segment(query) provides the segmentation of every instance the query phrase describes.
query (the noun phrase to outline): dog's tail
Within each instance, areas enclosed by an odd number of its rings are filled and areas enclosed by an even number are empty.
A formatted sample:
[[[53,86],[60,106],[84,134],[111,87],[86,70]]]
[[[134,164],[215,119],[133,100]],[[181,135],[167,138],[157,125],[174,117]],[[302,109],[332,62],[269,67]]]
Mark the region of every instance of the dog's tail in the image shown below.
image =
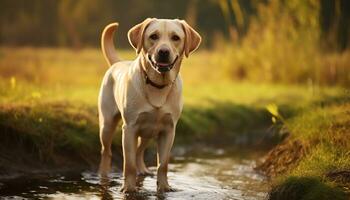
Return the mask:
[[[101,46],[103,54],[106,60],[109,65],[110,66],[119,61],[120,61],[119,57],[117,55],[113,40],[114,34],[118,26],[118,23],[112,23],[110,24],[104,28],[101,39]]]

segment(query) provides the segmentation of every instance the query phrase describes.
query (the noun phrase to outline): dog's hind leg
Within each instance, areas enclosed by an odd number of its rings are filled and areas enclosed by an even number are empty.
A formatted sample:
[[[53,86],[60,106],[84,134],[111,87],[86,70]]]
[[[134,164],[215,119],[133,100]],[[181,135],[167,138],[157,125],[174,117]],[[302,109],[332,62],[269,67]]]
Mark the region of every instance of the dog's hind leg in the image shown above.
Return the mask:
[[[147,146],[149,142],[149,139],[144,138],[140,137],[138,139],[138,146],[136,156],[137,171],[139,175],[152,175],[152,172],[149,170],[147,168],[144,161],[144,153]]]
[[[110,170],[111,166],[111,161],[112,155],[111,146],[114,133],[119,120],[121,119],[121,117],[114,98],[113,89],[113,81],[111,77],[108,72],[105,77],[102,84],[98,101],[100,134],[101,150],[101,159],[99,168],[99,172],[102,176],[106,176]]]
[[[111,146],[114,133],[118,122],[120,118],[119,114],[112,119],[114,120],[101,120],[103,121],[100,126],[100,132],[101,152],[101,159],[99,168],[99,172],[102,176],[106,176],[110,170],[111,168],[111,161],[112,155]]]

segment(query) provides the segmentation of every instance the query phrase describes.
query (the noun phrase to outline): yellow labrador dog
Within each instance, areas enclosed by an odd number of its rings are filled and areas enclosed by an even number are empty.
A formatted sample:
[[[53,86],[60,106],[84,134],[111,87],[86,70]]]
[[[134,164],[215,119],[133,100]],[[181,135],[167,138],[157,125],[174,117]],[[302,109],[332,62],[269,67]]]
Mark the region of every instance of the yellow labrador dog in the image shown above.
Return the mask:
[[[104,30],[102,36],[102,50],[107,61],[111,66],[104,76],[100,90],[98,101],[100,132],[100,138],[102,146],[101,154],[100,173],[105,175],[109,172],[111,164],[111,149],[112,137],[118,121],[122,120],[122,139],[124,162],[123,168],[124,182],[121,191],[126,192],[136,191],[136,174],[149,174],[150,172],[144,164],[144,152],[148,142],[152,137],[157,139],[157,188],[159,192],[171,191],[167,178],[168,162],[175,135],[175,128],[181,113],[183,104],[182,97],[182,83],[179,72],[183,56],[189,57],[190,53],[197,49],[201,41],[200,35],[183,20],[176,20],[149,18],[129,30],[128,35],[129,42],[137,52],[137,58],[132,61],[120,61],[116,53],[113,43],[113,36],[118,24],[114,23],[107,26]]]

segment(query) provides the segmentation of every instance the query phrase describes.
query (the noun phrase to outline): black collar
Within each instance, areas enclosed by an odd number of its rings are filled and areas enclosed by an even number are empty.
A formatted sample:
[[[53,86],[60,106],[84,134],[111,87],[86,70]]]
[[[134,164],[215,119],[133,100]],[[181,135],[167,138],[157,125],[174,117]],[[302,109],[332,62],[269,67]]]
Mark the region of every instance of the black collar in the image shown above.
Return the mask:
[[[162,89],[169,85],[170,84],[166,84],[160,85],[156,83],[149,79],[148,75],[147,75],[146,71],[142,70],[144,72],[145,76],[145,83],[148,84],[149,84],[154,87],[158,89]]]

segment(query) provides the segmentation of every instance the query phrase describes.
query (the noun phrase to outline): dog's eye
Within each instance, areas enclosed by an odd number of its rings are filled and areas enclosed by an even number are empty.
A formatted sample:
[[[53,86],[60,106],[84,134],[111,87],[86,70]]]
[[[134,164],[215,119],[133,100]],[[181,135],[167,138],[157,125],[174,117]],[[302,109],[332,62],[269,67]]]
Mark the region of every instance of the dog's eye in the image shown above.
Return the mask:
[[[149,38],[152,40],[156,40],[160,37],[156,34],[151,34]]]
[[[180,40],[180,37],[176,35],[173,35],[171,39],[174,41],[176,41]]]

